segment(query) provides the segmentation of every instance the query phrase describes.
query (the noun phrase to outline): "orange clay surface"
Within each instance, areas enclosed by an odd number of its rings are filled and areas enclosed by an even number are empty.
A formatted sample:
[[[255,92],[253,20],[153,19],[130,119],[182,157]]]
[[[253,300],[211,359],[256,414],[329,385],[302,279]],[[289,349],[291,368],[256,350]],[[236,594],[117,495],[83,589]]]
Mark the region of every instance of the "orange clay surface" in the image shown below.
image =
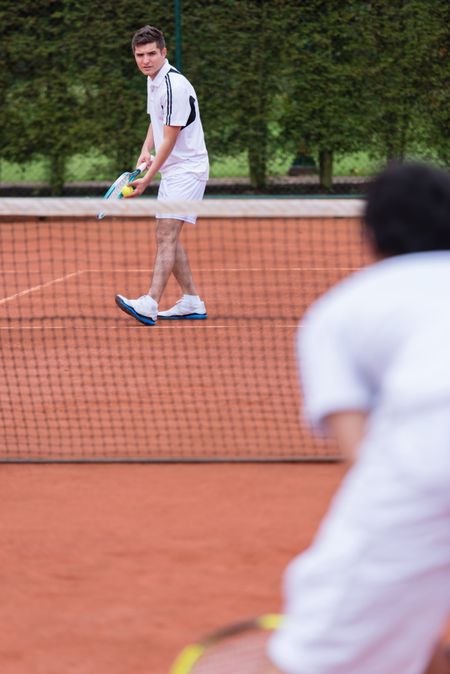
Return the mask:
[[[243,465],[0,465],[0,488],[2,500],[0,563],[2,576],[0,611],[0,673],[6,674],[165,674],[178,650],[187,642],[227,622],[281,608],[281,576],[286,563],[309,543],[345,468],[340,464],[311,465]]]
[[[133,299],[149,289],[154,253],[154,223],[144,219],[26,219],[0,222],[0,334],[3,356],[0,360],[0,459],[134,459],[209,458],[279,458],[336,456],[336,449],[311,435],[302,423],[294,343],[298,325],[307,306],[329,287],[365,263],[357,219],[230,219],[202,221],[182,233],[188,250],[194,275],[210,316],[206,321],[162,321],[148,328],[120,311],[113,300],[117,292]],[[179,292],[172,278],[160,306],[167,308],[177,300]]]

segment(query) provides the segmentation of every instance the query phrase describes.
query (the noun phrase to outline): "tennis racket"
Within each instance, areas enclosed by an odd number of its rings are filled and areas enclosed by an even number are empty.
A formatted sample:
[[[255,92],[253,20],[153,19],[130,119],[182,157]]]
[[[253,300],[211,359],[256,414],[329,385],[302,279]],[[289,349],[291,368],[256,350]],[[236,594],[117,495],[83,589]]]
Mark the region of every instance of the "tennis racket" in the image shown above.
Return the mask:
[[[103,198],[105,200],[122,198],[122,189],[136,178],[147,168],[147,164],[143,161],[133,172],[125,172],[120,175],[108,189]],[[103,211],[97,214],[97,219],[103,219],[105,216],[105,212]]]
[[[267,674],[272,666],[266,654],[266,644],[272,631],[280,625],[283,617],[276,614],[268,614],[250,620],[230,625],[215,632],[195,643],[186,646],[180,653],[174,662],[170,670],[170,674]]]

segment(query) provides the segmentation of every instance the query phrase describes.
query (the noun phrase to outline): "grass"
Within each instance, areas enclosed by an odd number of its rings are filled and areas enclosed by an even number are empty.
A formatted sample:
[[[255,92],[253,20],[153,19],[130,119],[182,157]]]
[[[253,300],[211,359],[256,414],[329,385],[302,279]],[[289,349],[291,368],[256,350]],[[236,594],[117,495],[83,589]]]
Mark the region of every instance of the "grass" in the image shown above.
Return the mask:
[[[380,168],[380,161],[373,158],[369,157],[368,153],[361,152],[338,157],[334,161],[334,176],[359,176],[374,175]]]
[[[67,173],[67,182],[92,181],[99,180],[110,181],[113,173],[107,158],[93,151],[88,155],[76,155],[69,162]],[[48,169],[45,160],[35,160],[25,165],[4,160],[0,160],[0,182],[48,182]],[[369,157],[367,153],[360,152],[336,158],[334,164],[334,176],[361,176],[374,174],[378,167],[377,162]],[[242,152],[239,156],[227,157],[212,161],[211,166],[211,178],[248,177],[248,168],[246,154]],[[269,162],[269,176],[286,176],[292,161],[292,157],[273,157]]]

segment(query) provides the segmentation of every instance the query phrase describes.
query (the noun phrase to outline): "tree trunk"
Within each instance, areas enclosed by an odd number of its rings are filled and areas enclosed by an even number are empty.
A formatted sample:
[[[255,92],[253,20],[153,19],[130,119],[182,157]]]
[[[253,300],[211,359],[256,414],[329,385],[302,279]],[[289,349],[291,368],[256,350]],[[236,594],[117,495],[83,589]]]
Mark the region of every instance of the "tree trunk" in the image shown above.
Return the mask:
[[[253,189],[260,190],[266,188],[267,178],[267,168],[268,126],[267,122],[269,106],[269,98],[267,80],[267,73],[269,48],[267,27],[269,22],[268,15],[268,4],[266,0],[257,0],[254,7],[253,18],[255,28],[259,28],[254,35],[254,46],[249,55],[249,61],[248,66],[252,75],[248,81],[248,94],[252,103],[250,107],[250,125],[247,145],[250,181]]]
[[[321,150],[319,154],[320,174],[320,186],[332,192],[333,184],[333,152],[328,150]]]
[[[267,161],[266,139],[262,133],[256,142],[252,143],[248,149],[248,157],[250,180],[251,186],[255,189],[263,189],[266,185]]]
[[[52,196],[58,196],[62,194],[65,182],[66,157],[59,154],[49,157],[50,165],[50,187]]]

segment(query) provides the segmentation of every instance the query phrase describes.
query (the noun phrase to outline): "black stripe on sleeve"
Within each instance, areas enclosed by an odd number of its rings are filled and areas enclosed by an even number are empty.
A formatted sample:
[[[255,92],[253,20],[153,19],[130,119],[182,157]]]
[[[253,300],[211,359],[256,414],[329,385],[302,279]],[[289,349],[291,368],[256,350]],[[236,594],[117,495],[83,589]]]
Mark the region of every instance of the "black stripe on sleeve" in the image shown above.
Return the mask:
[[[172,110],[172,89],[169,76],[167,74],[165,78],[166,81],[167,99],[166,124],[166,125],[170,125]]]
[[[194,122],[196,118],[196,115],[195,98],[192,96],[189,97],[190,107],[190,114],[187,121],[185,126],[182,128],[185,128]]]

